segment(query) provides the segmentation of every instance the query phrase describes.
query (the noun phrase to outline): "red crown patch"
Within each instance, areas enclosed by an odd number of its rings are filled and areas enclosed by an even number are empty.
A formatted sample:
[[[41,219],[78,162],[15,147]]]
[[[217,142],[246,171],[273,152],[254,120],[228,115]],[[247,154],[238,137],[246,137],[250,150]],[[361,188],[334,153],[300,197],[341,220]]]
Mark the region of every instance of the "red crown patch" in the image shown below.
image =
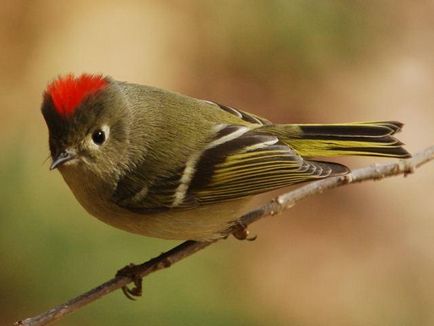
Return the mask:
[[[72,74],[65,75],[67,76],[60,77],[48,85],[47,88],[46,93],[50,95],[56,111],[63,116],[68,116],[72,114],[82,101],[86,97],[106,87],[107,82],[102,75],[82,74],[77,77]]]

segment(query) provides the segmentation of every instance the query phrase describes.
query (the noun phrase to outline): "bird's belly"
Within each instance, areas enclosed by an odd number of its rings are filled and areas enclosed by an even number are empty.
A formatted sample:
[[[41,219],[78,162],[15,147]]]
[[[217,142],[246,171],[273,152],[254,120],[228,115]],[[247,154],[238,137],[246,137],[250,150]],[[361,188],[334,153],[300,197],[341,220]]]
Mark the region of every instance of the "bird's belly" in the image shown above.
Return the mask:
[[[134,213],[124,209],[117,209],[115,215],[112,211],[105,214],[99,214],[98,218],[107,223],[130,232],[152,237],[177,240],[190,240],[207,241],[219,238],[225,236],[228,229],[240,215],[241,209],[245,200],[228,203],[209,205],[191,209],[171,209],[163,212],[146,214],[142,214]]]
[[[166,211],[155,213],[137,213],[121,207],[109,200],[110,194],[101,193],[102,187],[95,187],[96,181],[87,179],[84,183],[82,178],[77,174],[61,173],[75,196],[82,206],[92,215],[104,222],[115,227],[130,232],[140,234],[145,236],[177,240],[190,240],[209,241],[226,235],[227,230],[241,214],[243,208],[248,200],[244,199],[224,203],[202,206],[192,209],[170,209]]]

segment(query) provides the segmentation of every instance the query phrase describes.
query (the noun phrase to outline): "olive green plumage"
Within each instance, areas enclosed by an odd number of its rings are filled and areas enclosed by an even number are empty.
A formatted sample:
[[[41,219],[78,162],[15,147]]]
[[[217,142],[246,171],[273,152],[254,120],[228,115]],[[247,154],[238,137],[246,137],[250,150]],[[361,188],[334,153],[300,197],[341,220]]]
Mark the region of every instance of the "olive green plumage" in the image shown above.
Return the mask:
[[[318,124],[288,125],[272,125],[270,132],[267,127],[262,128],[264,132],[269,132],[277,135],[287,144],[297,151],[298,154],[304,157],[329,157],[347,155],[369,156],[392,157],[404,158],[409,157],[408,153],[402,146],[403,144],[392,136],[402,128],[402,123],[394,121],[380,121],[378,122],[370,122],[322,125]]]
[[[133,232],[162,238],[208,240],[221,236],[238,215],[242,199],[257,194],[302,182],[348,173],[349,169],[341,164],[319,161],[318,158],[345,155],[362,155],[404,158],[410,156],[393,135],[401,129],[402,123],[392,121],[337,124],[273,124],[264,118],[220,104],[196,99],[151,87],[121,82],[106,78],[107,87],[86,97],[70,118],[59,117],[50,96],[46,94],[42,108],[50,133],[50,147],[54,163],[62,153],[73,153],[57,167],[79,201],[91,214],[112,225]],[[91,138],[96,130],[105,134],[104,142],[96,145]]]

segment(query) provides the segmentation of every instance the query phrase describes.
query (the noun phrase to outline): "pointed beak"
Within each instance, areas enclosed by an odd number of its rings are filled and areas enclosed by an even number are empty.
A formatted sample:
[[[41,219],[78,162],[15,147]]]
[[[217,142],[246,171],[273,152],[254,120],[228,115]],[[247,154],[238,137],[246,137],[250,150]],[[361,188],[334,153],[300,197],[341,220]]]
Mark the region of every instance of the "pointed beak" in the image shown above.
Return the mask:
[[[50,170],[51,170],[55,169],[67,162],[75,158],[76,158],[76,153],[73,151],[69,149],[66,149],[58,154],[54,159],[53,157],[52,165],[51,163]]]

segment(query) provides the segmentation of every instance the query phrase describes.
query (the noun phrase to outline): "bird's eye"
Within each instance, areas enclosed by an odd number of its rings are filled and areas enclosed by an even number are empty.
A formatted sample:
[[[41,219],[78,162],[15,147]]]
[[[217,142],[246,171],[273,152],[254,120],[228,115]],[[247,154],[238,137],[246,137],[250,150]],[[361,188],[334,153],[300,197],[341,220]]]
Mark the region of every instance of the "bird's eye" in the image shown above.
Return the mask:
[[[94,131],[92,135],[92,139],[94,143],[98,145],[102,145],[106,139],[105,132],[99,129],[95,131]]]

